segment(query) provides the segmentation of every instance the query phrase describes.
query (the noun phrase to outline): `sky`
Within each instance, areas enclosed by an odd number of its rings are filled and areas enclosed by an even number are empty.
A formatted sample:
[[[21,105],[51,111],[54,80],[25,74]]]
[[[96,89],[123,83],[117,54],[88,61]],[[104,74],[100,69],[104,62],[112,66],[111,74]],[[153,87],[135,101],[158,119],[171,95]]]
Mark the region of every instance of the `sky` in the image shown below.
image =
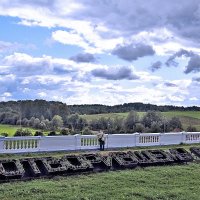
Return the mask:
[[[200,0],[169,0],[165,1],[157,0],[51,0],[0,0],[0,101],[44,99],[50,101],[61,101],[68,104],[100,104],[113,105],[134,102],[150,103],[159,105],[200,106]]]

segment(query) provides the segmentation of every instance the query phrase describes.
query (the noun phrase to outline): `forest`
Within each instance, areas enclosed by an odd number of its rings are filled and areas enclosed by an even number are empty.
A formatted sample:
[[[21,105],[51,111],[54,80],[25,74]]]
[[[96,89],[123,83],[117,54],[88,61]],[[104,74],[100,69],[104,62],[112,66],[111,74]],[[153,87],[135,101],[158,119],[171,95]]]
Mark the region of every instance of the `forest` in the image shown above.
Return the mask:
[[[82,133],[83,134],[92,134],[93,131],[103,130],[108,133],[121,133],[144,132],[167,132],[177,130],[183,130],[181,122],[179,118],[175,117],[168,119],[163,116],[161,112],[168,111],[196,111],[200,110],[200,107],[187,107],[165,106],[158,106],[150,104],[134,103],[113,106],[97,105],[67,105],[61,102],[48,101],[42,100],[27,100],[25,101],[18,101],[0,102],[0,124],[19,125],[22,127],[30,127],[40,131],[36,131],[35,135],[42,135],[42,131],[50,131],[49,135],[55,135],[57,130],[58,132],[63,135]],[[107,118],[103,117],[89,121],[80,115],[83,114],[110,113],[113,112],[129,112],[128,116],[124,118],[117,117],[113,118]],[[24,135],[31,135],[32,133],[27,130],[20,130],[14,134],[17,136]],[[186,131],[196,131],[195,127],[188,127]],[[145,110],[146,114],[141,117],[137,112],[140,112]]]

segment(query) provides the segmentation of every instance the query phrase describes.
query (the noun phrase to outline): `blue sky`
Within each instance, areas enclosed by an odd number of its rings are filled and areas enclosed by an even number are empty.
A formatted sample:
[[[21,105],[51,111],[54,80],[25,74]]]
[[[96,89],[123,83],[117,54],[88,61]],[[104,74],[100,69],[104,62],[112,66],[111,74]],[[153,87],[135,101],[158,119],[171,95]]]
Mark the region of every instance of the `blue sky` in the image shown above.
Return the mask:
[[[133,102],[153,103],[159,105],[169,104],[174,105],[190,106],[195,105],[200,107],[200,42],[200,2],[196,0],[170,0],[166,1],[154,0],[92,0],[0,0],[0,6],[0,101],[27,99],[42,99],[60,101],[70,104],[103,104],[112,105]]]

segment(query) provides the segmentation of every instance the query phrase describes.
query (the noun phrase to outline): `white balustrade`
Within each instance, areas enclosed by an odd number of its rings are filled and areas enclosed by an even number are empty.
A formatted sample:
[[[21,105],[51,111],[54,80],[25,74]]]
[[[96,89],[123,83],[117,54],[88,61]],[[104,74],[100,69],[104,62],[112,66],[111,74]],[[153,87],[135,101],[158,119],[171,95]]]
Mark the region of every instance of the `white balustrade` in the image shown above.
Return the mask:
[[[26,136],[20,137],[0,137],[0,153],[6,153],[37,152],[60,151],[68,151],[90,149],[98,149],[99,147],[97,136],[93,135],[72,135],[68,136],[36,136],[24,137]],[[126,134],[110,134],[106,135],[105,148],[115,148],[143,146],[169,145],[185,143],[185,144],[200,143],[200,132],[182,132],[180,133],[136,133],[130,134],[132,133]]]

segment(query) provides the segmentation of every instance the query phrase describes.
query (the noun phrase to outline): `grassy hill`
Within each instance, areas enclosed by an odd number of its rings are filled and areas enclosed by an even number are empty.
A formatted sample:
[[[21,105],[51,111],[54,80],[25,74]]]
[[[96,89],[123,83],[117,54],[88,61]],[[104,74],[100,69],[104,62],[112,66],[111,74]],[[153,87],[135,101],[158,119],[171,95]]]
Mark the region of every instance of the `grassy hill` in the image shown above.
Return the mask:
[[[199,132],[200,130],[200,111],[172,111],[168,112],[162,112],[162,115],[166,117],[166,118],[179,117],[179,118],[181,121],[184,129],[185,129],[190,125],[191,125],[196,127]],[[127,117],[128,113],[128,112],[124,113],[109,113],[101,114],[85,115],[81,115],[81,116],[89,121],[93,120],[94,119],[98,119],[102,117],[114,119],[113,118],[117,117],[122,118],[123,118]],[[138,112],[139,116],[142,117],[145,113],[146,112]]]

